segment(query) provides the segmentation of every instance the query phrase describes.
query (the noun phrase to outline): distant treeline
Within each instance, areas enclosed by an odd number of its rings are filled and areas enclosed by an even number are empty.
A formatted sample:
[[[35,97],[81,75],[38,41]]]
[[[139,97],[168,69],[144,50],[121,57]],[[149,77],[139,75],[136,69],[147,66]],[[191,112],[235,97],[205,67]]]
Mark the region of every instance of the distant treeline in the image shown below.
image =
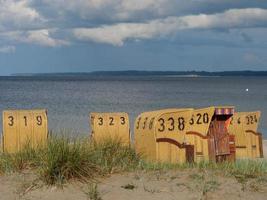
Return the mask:
[[[100,71],[88,72],[84,72],[56,73],[47,73],[25,74],[12,74],[12,76],[267,76],[267,71],[248,71],[250,70],[244,71],[224,71],[218,72],[196,71],[143,71],[133,70],[129,70],[127,71]]]

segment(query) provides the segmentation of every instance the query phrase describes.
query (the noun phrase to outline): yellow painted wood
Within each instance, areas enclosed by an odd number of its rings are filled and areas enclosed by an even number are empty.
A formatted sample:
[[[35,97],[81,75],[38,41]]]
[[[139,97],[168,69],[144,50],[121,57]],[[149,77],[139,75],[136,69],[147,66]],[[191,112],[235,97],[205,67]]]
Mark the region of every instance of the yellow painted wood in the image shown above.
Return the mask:
[[[3,112],[3,151],[11,153],[17,152],[27,145],[34,148],[39,145],[43,145],[47,140],[48,135],[47,118],[46,110],[8,110]]]
[[[195,109],[189,123],[190,129],[189,129],[190,131],[199,133],[203,136],[207,136],[209,127],[211,121],[215,111],[215,107],[206,107],[208,108]]]
[[[48,124],[47,113],[44,109],[43,111],[38,111],[32,112],[33,119],[32,123],[33,121],[33,147],[37,147],[40,145],[46,144],[48,136]]]
[[[19,125],[17,120],[18,118],[18,112],[14,111],[4,111],[3,114],[3,151],[6,152],[11,152],[9,153],[17,152],[19,149]]]
[[[188,124],[189,120],[192,115],[192,109],[187,109],[189,110],[181,110],[166,112],[159,115],[158,116],[156,122],[155,128],[156,134],[156,139],[165,138],[170,139],[177,142],[181,145],[184,145],[186,141],[186,137],[185,133],[186,133],[189,127]],[[165,146],[166,144],[170,150],[165,152],[171,163],[183,163],[186,161],[185,158],[185,148],[180,148],[176,145],[171,143],[164,142]],[[160,131],[163,129],[162,120],[164,120],[164,127],[165,125],[164,131]],[[164,148],[161,150],[161,148],[157,148],[158,152],[163,151],[164,151]],[[166,160],[162,160],[159,156],[158,160],[162,162]],[[155,144],[160,145],[160,142]]]
[[[260,147],[259,136],[257,136],[258,132],[257,131],[260,119],[260,115],[261,115],[260,111],[257,111],[253,112],[241,112],[235,113],[233,117],[232,118],[229,128],[229,132],[234,135],[235,135],[236,145],[236,157],[240,159],[243,158],[259,158],[260,156]]]
[[[257,134],[258,134],[257,130],[258,128],[260,117],[261,114],[260,111],[255,111],[257,112],[249,112],[245,113],[245,120],[243,125],[248,139],[249,139],[248,144],[248,156],[252,158],[259,158],[260,156],[259,138]],[[253,132],[256,133],[256,134],[251,133]]]
[[[187,144],[194,145],[194,154],[195,162],[208,161],[209,159],[208,145],[207,136],[210,124],[215,111],[215,107],[206,107],[208,108],[195,109],[189,122],[189,127],[188,131],[186,135],[187,140]]]
[[[121,140],[122,143],[126,145],[130,145],[130,137],[129,118],[127,113],[91,113],[90,116],[90,120],[92,133],[91,134],[92,138],[96,141],[100,141],[107,138],[112,138],[112,139],[116,138]]]
[[[236,112],[232,117],[229,128],[228,129],[230,134],[235,135],[236,154],[236,157],[237,159],[248,158],[248,144],[249,140],[247,137],[247,133],[246,133],[243,125],[245,122],[245,114]]]
[[[187,132],[189,119],[192,115],[192,109],[184,108],[186,109],[167,109],[155,111],[147,112],[141,114],[136,118],[134,131],[135,135],[135,148],[138,153],[143,154],[146,159],[152,161],[164,162],[173,163],[184,163],[186,158],[185,153],[185,149],[177,147],[177,143],[183,146],[185,143],[185,133]],[[164,141],[158,142],[163,139]]]
[[[154,125],[155,118],[154,113],[156,112],[146,112],[141,114],[136,118],[134,128],[134,140],[136,152],[142,155],[146,159],[151,161],[155,161],[156,159],[156,145],[155,138],[153,130],[152,132],[151,130]]]

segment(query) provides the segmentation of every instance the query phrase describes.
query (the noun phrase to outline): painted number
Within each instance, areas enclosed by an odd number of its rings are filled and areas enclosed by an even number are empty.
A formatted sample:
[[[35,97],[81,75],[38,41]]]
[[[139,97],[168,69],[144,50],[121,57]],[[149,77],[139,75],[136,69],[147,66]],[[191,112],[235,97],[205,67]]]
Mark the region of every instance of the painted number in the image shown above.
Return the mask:
[[[234,117],[231,117],[230,124],[233,125],[235,121],[234,122]],[[237,120],[237,124],[241,124],[241,121],[240,116]]]
[[[165,125],[164,124],[165,122],[163,118],[161,118],[157,121],[160,123],[160,128],[158,130],[159,132],[163,132],[165,129]]]
[[[145,129],[148,118],[147,116],[144,121],[143,126],[142,128]]]
[[[168,119],[168,122],[170,122],[170,127],[168,129],[169,131],[173,131],[175,129],[174,120],[172,117]]]
[[[153,126],[154,120],[156,118],[152,118],[150,121],[149,126],[150,131],[151,130]]]
[[[258,122],[257,116],[255,114],[254,116],[250,115],[251,116],[246,116],[247,122],[246,124],[248,125],[253,124]]]
[[[183,117],[179,117],[178,120],[178,129],[181,131],[183,131],[185,127],[185,119]]]
[[[110,121],[109,125],[112,126],[114,125],[114,118],[112,117],[108,118],[110,119]]]
[[[140,116],[137,121],[137,124],[136,129],[139,129],[141,118]]]
[[[12,116],[10,116],[8,117],[9,121],[8,125],[11,126],[15,125],[14,124],[14,117]]]
[[[120,117],[121,121],[121,125],[124,125],[126,123],[125,118],[126,117]]]
[[[199,124],[202,124],[201,119],[202,116],[199,112],[197,115],[197,122],[195,123]]]
[[[192,125],[194,124],[194,116],[190,119],[189,124]]]
[[[22,117],[24,118],[24,123],[26,127],[27,125],[27,117],[26,116]]]
[[[36,119],[37,121],[37,125],[40,126],[42,125],[42,117],[41,116],[37,116]]]
[[[209,117],[208,113],[204,113],[203,116],[203,123],[207,124],[208,122],[209,124]]]
[[[103,125],[103,118],[101,117],[98,118],[99,121],[98,125],[101,126]]]
[[[183,131],[185,128],[185,119],[183,117],[179,117],[178,120],[178,129],[179,131]],[[168,118],[167,122],[168,120],[169,124],[168,131],[174,131],[175,129],[175,122],[174,118],[170,117],[171,118]],[[161,118],[158,120],[160,127],[158,130],[160,132],[166,131],[164,130],[166,129],[165,120],[162,118]]]
[[[254,115],[254,120],[257,124],[258,121],[257,117],[258,116]]]
[[[196,118],[196,124],[200,125],[203,124],[208,124],[209,122],[209,117],[208,113],[204,113],[203,116],[201,113],[197,113],[196,116],[197,120]],[[190,125],[194,125],[195,124],[194,117],[194,116],[190,119],[189,123]]]

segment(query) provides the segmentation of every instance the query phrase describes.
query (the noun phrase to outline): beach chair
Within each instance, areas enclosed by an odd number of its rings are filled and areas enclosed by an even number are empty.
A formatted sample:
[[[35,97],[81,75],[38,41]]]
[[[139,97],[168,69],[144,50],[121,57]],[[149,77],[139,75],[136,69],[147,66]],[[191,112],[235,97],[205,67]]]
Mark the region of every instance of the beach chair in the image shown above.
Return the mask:
[[[215,107],[210,107],[199,109],[195,109],[189,122],[189,127],[186,133],[186,143],[194,146],[194,162],[208,161],[212,161],[217,162],[225,160],[235,160],[235,152],[234,137],[229,135],[228,128],[230,119],[234,112],[234,107],[230,106],[217,106]]]
[[[95,113],[95,112],[90,114],[91,134],[91,138],[98,142],[109,139],[115,139],[120,141],[125,145],[130,145],[130,130],[129,117],[127,113]]]
[[[42,145],[47,141],[48,133],[47,110],[4,110],[3,113],[3,130],[2,147],[4,152],[13,153],[23,150],[24,147],[28,146],[31,148],[35,148]]]
[[[150,161],[165,163],[181,163],[190,162],[194,160],[193,155],[193,146],[187,145],[185,143],[185,134],[187,131],[189,119],[191,118],[193,109],[189,108],[183,109],[167,109],[148,112],[143,113],[138,116],[135,121],[134,133],[134,137],[135,145],[136,152],[144,156],[144,158]]]
[[[238,112],[234,114],[231,120],[229,128],[230,133],[235,136],[236,144],[236,156],[238,159],[249,158],[262,158],[263,156],[262,135],[261,133],[257,131],[260,119],[261,113],[260,111],[255,111],[253,112]]]

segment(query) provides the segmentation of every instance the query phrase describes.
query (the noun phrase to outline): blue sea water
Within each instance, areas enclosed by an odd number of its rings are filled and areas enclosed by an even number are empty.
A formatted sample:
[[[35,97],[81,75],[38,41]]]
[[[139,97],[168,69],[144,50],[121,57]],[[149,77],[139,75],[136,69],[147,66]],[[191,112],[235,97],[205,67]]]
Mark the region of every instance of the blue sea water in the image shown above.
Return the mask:
[[[237,111],[249,111],[262,110],[262,116],[259,130],[267,137],[267,77],[92,77],[76,76],[73,77],[0,77],[0,111],[7,109],[25,109],[44,108],[48,110],[49,128],[54,131],[60,131],[64,130],[72,134],[87,135],[90,130],[88,117],[90,112],[125,112],[129,113],[132,128],[134,120],[139,113],[151,110],[178,107],[176,108],[191,107],[197,108],[215,105],[234,105]]]

